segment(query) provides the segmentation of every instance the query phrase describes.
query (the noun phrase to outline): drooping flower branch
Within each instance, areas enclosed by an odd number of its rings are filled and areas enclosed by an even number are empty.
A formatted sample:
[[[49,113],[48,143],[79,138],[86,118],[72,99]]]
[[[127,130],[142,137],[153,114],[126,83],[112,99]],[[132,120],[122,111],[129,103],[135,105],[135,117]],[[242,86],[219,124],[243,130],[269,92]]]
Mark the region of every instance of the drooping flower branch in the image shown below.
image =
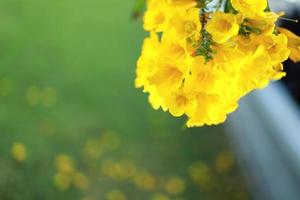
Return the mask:
[[[207,0],[146,0],[146,11],[143,18],[144,29],[150,33],[149,37],[145,39],[141,55],[137,64],[137,70],[136,87],[143,87],[145,92],[149,93],[149,101],[155,109],[161,108],[176,117],[184,115],[188,117],[187,125],[190,127],[217,124],[224,122],[227,115],[237,109],[239,100],[253,90],[263,88],[272,80],[278,80],[285,76],[282,63],[290,57],[295,62],[300,61],[300,38],[287,30],[276,27],[275,23],[283,14],[270,11],[267,0]]]

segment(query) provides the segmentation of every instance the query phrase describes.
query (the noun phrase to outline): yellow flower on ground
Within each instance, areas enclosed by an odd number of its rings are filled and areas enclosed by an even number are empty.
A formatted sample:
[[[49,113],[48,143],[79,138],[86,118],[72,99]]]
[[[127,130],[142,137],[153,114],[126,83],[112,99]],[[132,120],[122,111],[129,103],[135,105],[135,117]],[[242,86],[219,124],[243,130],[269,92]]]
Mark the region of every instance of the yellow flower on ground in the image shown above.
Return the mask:
[[[103,153],[103,148],[100,144],[100,142],[96,139],[88,139],[85,144],[85,146],[83,150],[84,155],[88,158],[96,159],[100,157]]]
[[[234,157],[233,153],[228,151],[224,151],[224,152],[219,153],[216,158],[215,165],[216,170],[220,173],[226,173],[230,171],[233,168],[234,164]]]
[[[35,106],[39,104],[41,97],[41,92],[39,88],[35,86],[33,86],[29,87],[26,91],[26,99],[29,105],[31,106]]]
[[[120,180],[122,180],[132,178],[135,176],[137,170],[135,165],[131,162],[126,160],[118,161],[120,162],[116,162],[109,160],[105,160],[107,161],[104,161],[101,167],[102,171],[103,174],[113,179]]]
[[[12,156],[16,161],[21,162],[25,161],[27,156],[27,153],[25,145],[22,143],[17,142],[12,145],[11,152]]]
[[[189,167],[188,172],[191,179],[197,184],[202,187],[210,187],[212,180],[212,173],[209,167],[205,164],[201,162],[196,162]]]
[[[185,181],[182,179],[178,177],[173,177],[169,179],[168,179],[165,185],[165,190],[169,193],[174,195],[178,195],[183,193],[185,191],[186,185]]]
[[[239,29],[239,25],[238,25],[236,16],[232,14],[228,13],[219,12],[215,12],[212,16],[212,18],[208,23],[206,27],[206,29],[212,36],[214,41],[218,43],[223,43],[227,41],[234,36],[238,35]]]
[[[145,171],[140,171],[142,172],[138,172],[134,178],[134,183],[136,186],[137,187],[142,190],[154,190],[157,185],[157,181],[155,177],[151,174],[150,173]]]
[[[71,186],[71,181],[72,181],[70,176],[69,175],[64,173],[58,172],[54,177],[54,183],[57,188],[64,191],[69,189]]]
[[[89,187],[90,183],[89,179],[84,174],[77,172],[73,174],[72,177],[72,181],[73,185],[80,189],[87,189]]]
[[[126,195],[121,191],[117,190],[113,190],[113,191],[108,192],[106,196],[106,200],[127,200]]]
[[[150,199],[151,200],[169,200],[171,199],[167,196],[163,194],[157,194],[153,195]]]
[[[59,154],[61,155],[56,156],[55,161],[55,165],[58,171],[64,173],[73,173],[75,170],[74,164],[74,160],[69,155],[63,154]]]
[[[57,101],[57,93],[55,89],[51,87],[47,87],[49,88],[45,88],[42,92],[41,90],[41,101],[44,106],[49,107],[53,106]]]

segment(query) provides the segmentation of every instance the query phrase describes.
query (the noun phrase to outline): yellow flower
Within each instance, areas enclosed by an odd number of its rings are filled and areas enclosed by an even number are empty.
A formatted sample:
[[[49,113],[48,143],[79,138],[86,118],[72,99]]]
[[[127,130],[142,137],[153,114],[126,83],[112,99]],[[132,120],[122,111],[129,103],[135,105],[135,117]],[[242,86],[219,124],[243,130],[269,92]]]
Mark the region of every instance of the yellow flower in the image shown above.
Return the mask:
[[[197,100],[196,95],[192,94],[186,93],[181,89],[180,89],[168,95],[165,99],[165,105],[168,109],[171,114],[176,117],[182,116],[183,114],[187,114],[188,116],[192,116],[194,113],[197,107]]]
[[[187,92],[198,92],[213,93],[217,92],[224,86],[222,82],[222,78],[225,78],[225,73],[222,73],[222,71],[217,69],[213,67],[213,62],[207,63],[206,64],[202,56],[198,56],[194,58],[191,69],[190,75],[186,77],[184,90]]]
[[[200,93],[197,96],[198,105],[195,114],[189,118],[187,122],[187,126],[189,127],[202,126],[206,124],[207,125],[215,125],[221,123],[223,123],[226,119],[226,115],[231,112],[232,112],[237,108],[237,104],[233,101],[231,105],[227,102],[221,97],[217,95],[211,95]]]
[[[251,55],[254,51],[255,52],[258,47],[258,43],[256,42],[259,40],[254,40],[253,37],[246,36],[240,35],[237,37],[236,38],[236,42],[238,47],[238,51],[239,51],[247,55]]]
[[[263,88],[268,85],[270,81],[278,80],[285,76],[282,63],[289,57],[294,61],[300,61],[300,37],[284,29],[278,29],[282,34],[277,34],[275,23],[282,14],[265,11],[267,7],[267,0],[231,0],[232,5],[239,13],[234,14],[217,11],[210,14],[205,27],[201,27],[200,10],[196,5],[196,0],[148,0],[144,23],[145,29],[151,32],[149,37],[145,39],[141,55],[137,64],[137,77],[135,83],[136,87],[143,87],[144,91],[149,93],[149,101],[155,110],[161,108],[176,117],[184,115],[188,116],[187,127],[219,124],[224,122],[228,114],[237,109],[239,100],[253,90]]]
[[[178,89],[179,89],[182,84],[184,78],[184,74],[183,73],[179,68],[177,63],[174,63],[177,61],[173,61],[165,59],[166,60],[161,59],[157,69],[155,73],[149,78],[150,84],[155,85],[157,90],[158,94],[164,96]]]
[[[83,150],[84,153],[86,157],[91,158],[97,159],[98,158],[103,154],[103,147],[101,146],[100,145],[98,140],[94,139],[90,139],[86,141],[85,146]]]
[[[147,11],[145,12],[144,19],[144,29],[148,31],[153,31],[160,32],[164,30],[167,24],[168,20],[170,16],[171,11],[168,10],[172,8],[169,6],[168,5],[167,0],[147,0]]]
[[[142,50],[142,54],[139,59],[137,63],[137,69],[136,71],[137,77],[135,81],[135,86],[138,88],[144,86],[148,87],[148,77],[153,74],[154,68],[155,70],[158,54],[159,54],[160,42],[156,33],[155,32],[151,32],[150,37],[146,38],[144,42]]]
[[[157,110],[160,108],[162,108],[165,112],[167,109],[165,107],[164,102],[164,98],[158,94],[156,87],[152,85],[147,88],[147,90],[149,93],[149,95],[148,100],[154,109]]]
[[[16,161],[21,162],[25,161],[26,159],[27,153],[25,145],[21,143],[17,142],[12,145],[11,152],[12,156]]]
[[[267,51],[271,58],[271,63],[272,65],[276,65],[283,62],[288,59],[289,55],[290,55],[290,51],[288,48],[288,41],[287,37],[283,34],[278,34],[280,35],[275,35],[267,36],[269,37],[263,36],[261,37],[262,41],[262,43]]]
[[[268,5],[267,0],[231,0],[231,3],[234,9],[238,11],[244,15],[248,17],[252,17],[258,15],[264,15],[264,11],[267,7]]]
[[[199,14],[200,10],[199,8],[190,8],[189,10],[182,12],[177,11],[174,14],[170,19],[170,20],[168,28],[172,30],[173,29],[175,29],[176,33],[178,34],[177,37],[184,41],[189,37],[195,34],[198,35],[200,34],[201,26]]]
[[[286,29],[282,28],[278,28],[279,31],[283,34],[287,36],[288,40],[288,48],[289,48],[291,52],[290,55],[290,59],[294,62],[299,62],[300,60],[300,37],[296,35],[290,31]]]
[[[181,43],[183,42],[179,39],[178,35],[171,31],[168,31],[164,33],[162,37],[161,46],[159,53],[160,54],[160,58],[164,59],[168,59],[171,61],[175,61],[179,64],[178,67],[180,70],[184,71],[186,68],[187,63],[190,57],[190,56],[187,51],[185,43]]]
[[[212,18],[208,23],[206,27],[206,29],[212,36],[214,41],[218,43],[223,43],[227,41],[234,36],[238,35],[239,30],[239,26],[237,23],[237,19],[235,15],[229,13],[215,12],[212,17]]]
[[[250,91],[257,88],[261,88],[265,87],[268,83],[269,81],[269,77],[265,77],[265,76],[268,71],[268,70],[273,69],[270,56],[262,45],[260,45],[255,52],[248,60],[245,64],[241,69],[241,73],[239,78],[240,80],[239,86],[240,85],[244,94],[245,94]]]
[[[259,16],[255,18],[248,18],[246,19],[244,24],[250,27],[257,29],[260,33],[260,34],[267,35],[272,35],[274,32],[276,26],[275,23],[280,16],[284,14],[282,13],[280,13],[266,12],[264,16]]]
[[[196,0],[168,0],[169,3],[176,6],[182,6],[186,8],[192,7],[196,6]]]

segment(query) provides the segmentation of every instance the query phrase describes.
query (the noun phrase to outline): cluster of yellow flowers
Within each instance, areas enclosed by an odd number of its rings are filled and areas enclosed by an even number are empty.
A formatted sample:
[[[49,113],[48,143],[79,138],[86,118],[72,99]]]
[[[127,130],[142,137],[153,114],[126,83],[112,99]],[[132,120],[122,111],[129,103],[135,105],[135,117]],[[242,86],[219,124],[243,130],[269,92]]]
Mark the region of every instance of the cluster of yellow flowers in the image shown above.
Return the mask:
[[[149,101],[155,109],[161,108],[165,111],[169,111],[172,115],[178,117],[184,115],[188,116],[187,127],[219,124],[225,121],[227,115],[237,109],[239,100],[248,93],[256,89],[264,88],[271,80],[278,80],[285,76],[282,63],[290,57],[295,62],[300,61],[300,38],[287,30],[276,27],[275,23],[282,14],[269,11],[267,0],[227,0],[225,11],[215,7],[214,12],[208,11],[209,3],[205,0],[147,0],[147,9],[144,16],[144,29],[151,34],[144,41],[141,55],[137,63],[137,77],[135,81],[136,88],[143,87],[145,92],[149,93]]]

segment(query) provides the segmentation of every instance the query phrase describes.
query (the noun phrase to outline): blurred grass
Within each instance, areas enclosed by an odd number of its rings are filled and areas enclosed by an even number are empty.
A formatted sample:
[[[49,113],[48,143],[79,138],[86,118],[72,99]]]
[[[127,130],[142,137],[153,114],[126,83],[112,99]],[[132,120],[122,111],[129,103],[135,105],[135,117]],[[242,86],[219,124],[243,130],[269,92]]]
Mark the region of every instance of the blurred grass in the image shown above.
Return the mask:
[[[134,1],[104,0],[41,0],[1,0],[0,5],[0,111],[0,199],[85,199],[101,199],[122,200],[122,195],[117,196],[120,189],[129,200],[148,199],[156,193],[167,195],[171,199],[248,199],[243,181],[235,165],[231,166],[229,161],[229,169],[224,173],[216,168],[216,161],[220,153],[230,151],[227,139],[221,127],[190,129],[184,128],[184,120],[174,118],[163,112],[152,110],[147,102],[147,96],[133,86],[136,59],[139,55],[140,48],[144,35],[140,23],[130,18],[130,13],[134,6]],[[155,178],[164,180],[169,177],[180,176],[187,184],[184,194],[172,196],[159,184],[153,190],[145,191],[135,185],[134,178],[123,180],[106,175],[101,166],[109,160],[116,162],[127,160],[134,163],[138,171],[149,171]],[[70,156],[79,171],[85,175],[90,183],[88,187],[81,189],[75,186],[65,189],[58,187],[53,180],[58,173],[55,164],[55,158],[61,154]],[[119,142],[115,149],[102,149],[103,143],[99,143],[91,150],[103,152],[90,157],[86,150],[89,141],[98,141],[110,132]],[[208,187],[194,180],[188,172],[190,165],[201,161],[200,172],[205,176],[209,176]],[[25,161],[19,161],[11,155],[11,149],[15,141],[25,145],[27,157]],[[156,195],[156,200],[164,200],[164,195]],[[210,176],[207,171],[203,166],[208,166]]]

